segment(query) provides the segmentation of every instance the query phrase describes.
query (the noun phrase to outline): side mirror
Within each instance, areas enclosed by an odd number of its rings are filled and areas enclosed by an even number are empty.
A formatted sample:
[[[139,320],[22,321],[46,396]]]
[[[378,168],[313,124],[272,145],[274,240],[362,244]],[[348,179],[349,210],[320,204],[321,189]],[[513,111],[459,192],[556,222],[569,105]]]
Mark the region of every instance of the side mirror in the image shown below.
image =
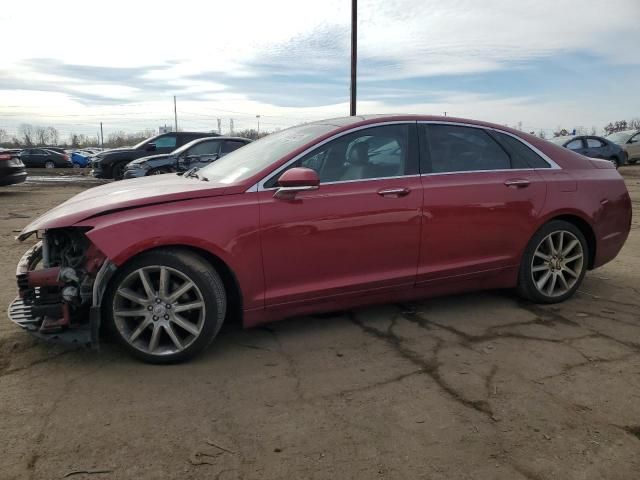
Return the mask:
[[[298,192],[318,190],[320,181],[317,172],[309,168],[297,167],[285,171],[278,179],[279,189],[274,193],[274,198],[289,200],[293,200]]]
[[[155,151],[157,148],[155,143],[149,143],[148,145],[147,143],[145,150],[148,151]]]

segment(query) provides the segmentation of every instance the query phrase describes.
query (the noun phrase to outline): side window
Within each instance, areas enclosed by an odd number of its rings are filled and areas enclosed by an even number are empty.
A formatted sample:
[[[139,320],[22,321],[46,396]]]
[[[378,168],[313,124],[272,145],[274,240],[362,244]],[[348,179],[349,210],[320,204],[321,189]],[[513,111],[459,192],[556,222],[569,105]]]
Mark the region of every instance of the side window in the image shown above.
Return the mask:
[[[246,143],[238,141],[229,140],[224,142],[222,148],[222,152],[220,153],[224,154],[229,153],[245,145]]]
[[[189,149],[187,153],[188,156],[209,155],[219,153],[220,143],[219,141],[205,141],[197,144]]]
[[[586,139],[587,143],[587,147],[590,148],[602,148],[604,145],[601,141],[594,138],[588,138]]]
[[[515,169],[530,168],[549,168],[552,166],[529,147],[522,142],[510,135],[496,131],[490,132],[495,136],[508,153],[511,158],[511,168]]]
[[[581,139],[575,139],[566,144],[565,147],[571,150],[577,150],[583,148],[582,141]]]
[[[174,135],[165,135],[167,136],[160,137],[155,140],[156,149],[157,148],[175,148],[176,146],[176,136]]]
[[[638,133],[629,140],[630,144],[631,143],[637,144],[640,143],[640,133]]]
[[[300,167],[310,168],[318,172],[321,183],[327,183],[382,178],[414,174],[418,173],[417,155],[413,154],[415,148],[412,130],[409,125],[387,125],[364,129],[342,136],[319,147],[292,164],[287,168]],[[266,188],[277,186],[277,178],[284,172],[279,172],[265,184]]]
[[[505,151],[487,132],[480,128],[449,125],[431,124],[427,126],[431,166],[430,173],[438,173],[511,169],[510,159]]]

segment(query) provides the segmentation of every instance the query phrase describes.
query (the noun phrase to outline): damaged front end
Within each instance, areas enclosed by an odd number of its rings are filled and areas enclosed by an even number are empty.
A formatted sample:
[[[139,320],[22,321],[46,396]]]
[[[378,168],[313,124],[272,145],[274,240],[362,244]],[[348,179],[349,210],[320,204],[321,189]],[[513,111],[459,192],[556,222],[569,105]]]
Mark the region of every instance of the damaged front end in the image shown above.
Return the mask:
[[[15,323],[40,338],[59,341],[64,343],[97,347],[100,322],[100,302],[108,280],[115,270],[115,266],[93,245],[80,228],[60,228],[46,231],[41,240],[24,254],[17,267],[16,271],[19,295],[9,307],[9,317]]]

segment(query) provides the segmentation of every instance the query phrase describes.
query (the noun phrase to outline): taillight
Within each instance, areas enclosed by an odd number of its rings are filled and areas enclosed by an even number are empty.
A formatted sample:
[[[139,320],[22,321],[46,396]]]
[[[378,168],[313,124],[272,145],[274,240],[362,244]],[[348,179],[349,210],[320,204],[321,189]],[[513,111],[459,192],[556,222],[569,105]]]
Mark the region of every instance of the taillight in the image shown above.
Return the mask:
[[[11,155],[7,154],[0,154],[0,161],[5,160],[3,161],[11,160]]]

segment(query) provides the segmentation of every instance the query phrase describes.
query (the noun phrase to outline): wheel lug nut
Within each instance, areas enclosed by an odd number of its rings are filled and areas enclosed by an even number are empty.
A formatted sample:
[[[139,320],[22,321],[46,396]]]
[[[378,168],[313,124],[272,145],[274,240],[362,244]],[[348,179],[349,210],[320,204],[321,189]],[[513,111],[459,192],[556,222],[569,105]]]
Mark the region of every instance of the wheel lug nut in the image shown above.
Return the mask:
[[[155,321],[159,320],[158,319],[158,316],[155,316],[154,314],[153,319]]]
[[[150,312],[153,308],[150,304],[147,308]]]
[[[169,315],[167,314],[165,314],[164,317],[165,320],[169,320]]]
[[[155,301],[157,303],[161,303],[161,299],[160,298],[156,298]]]
[[[173,308],[172,307],[172,305],[170,304],[166,304],[166,308],[169,309]]]

